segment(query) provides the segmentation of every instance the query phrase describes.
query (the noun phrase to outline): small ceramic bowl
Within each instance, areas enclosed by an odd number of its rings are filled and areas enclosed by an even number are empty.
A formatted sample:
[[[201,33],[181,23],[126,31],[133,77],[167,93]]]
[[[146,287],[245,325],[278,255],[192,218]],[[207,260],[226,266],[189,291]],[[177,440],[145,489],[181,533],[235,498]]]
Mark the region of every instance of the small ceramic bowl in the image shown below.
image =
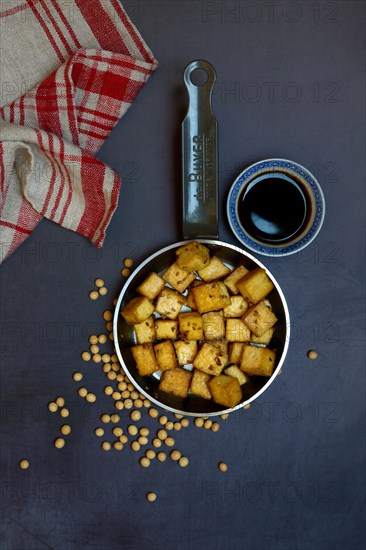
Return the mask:
[[[323,224],[325,213],[325,202],[323,192],[317,179],[304,167],[293,161],[276,158],[259,161],[248,167],[236,178],[229,192],[227,203],[227,214],[230,225],[235,235],[244,246],[252,251],[262,255],[278,257],[290,255],[303,249],[315,239]],[[306,205],[304,219],[296,230],[286,238],[274,240],[264,238],[245,227],[240,218],[240,209],[245,196],[248,189],[259,181],[265,178],[267,182],[271,182],[275,185],[279,177],[294,183],[305,198]],[[292,205],[290,203],[287,208],[291,209]]]

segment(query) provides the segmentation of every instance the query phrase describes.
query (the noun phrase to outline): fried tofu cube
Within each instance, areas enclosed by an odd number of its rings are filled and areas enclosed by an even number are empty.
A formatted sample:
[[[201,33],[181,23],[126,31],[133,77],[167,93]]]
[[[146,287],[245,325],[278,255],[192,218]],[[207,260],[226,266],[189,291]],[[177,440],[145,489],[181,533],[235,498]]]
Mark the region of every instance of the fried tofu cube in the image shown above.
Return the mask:
[[[157,318],[159,319],[155,319],[154,326],[155,324],[155,331],[156,339],[160,340],[165,339],[169,339],[176,340],[178,333],[178,320],[163,319]]]
[[[228,350],[228,355],[229,363],[233,363],[239,365],[240,365],[244,345],[246,345],[242,342],[231,342],[233,343],[229,343]]]
[[[226,332],[225,337],[228,342],[248,342],[250,339],[250,332],[249,328],[245,325],[241,319],[235,318],[230,318],[226,320]]]
[[[204,268],[198,271],[198,275],[206,282],[211,282],[215,280],[219,279],[227,275],[232,271],[217,257],[213,256],[209,264]]]
[[[248,309],[242,318],[242,319],[245,324],[252,332],[256,337],[260,337],[270,329],[272,328],[277,321],[277,318],[270,308],[268,307],[264,301],[262,301]]]
[[[219,349],[209,343],[204,343],[202,347],[197,354],[193,362],[193,366],[197,369],[208,374],[216,376],[220,374],[226,364],[228,359],[227,354],[224,353]]]
[[[192,289],[193,295],[199,312],[202,313],[219,310],[231,304],[231,300],[224,282],[218,281],[216,282],[210,283],[199,286]]]
[[[158,364],[155,357],[154,350],[152,344],[139,344],[130,348],[134,359],[136,363],[136,367],[138,371],[141,376],[145,376],[150,375],[159,370]]]
[[[236,286],[236,282],[245,276],[249,271],[248,269],[243,266],[239,266],[227,276],[224,280],[224,282],[229,289],[232,294],[237,295],[239,292]]]
[[[170,266],[163,276],[163,279],[179,292],[183,293],[187,288],[196,278],[194,273],[185,271],[180,268],[176,262]]]
[[[243,353],[242,355],[240,369],[248,374],[260,376],[271,376],[275,366],[275,352],[268,348],[249,345],[245,345],[243,349]]]
[[[154,311],[154,306],[150,300],[146,297],[138,297],[132,298],[129,302],[121,312],[122,316],[129,325],[133,325],[141,323],[150,317]]]
[[[210,253],[208,248],[202,244],[196,241],[192,241],[186,243],[176,251],[176,260],[179,267],[183,270],[188,272],[197,271],[202,269],[208,265],[210,261]]]
[[[228,342],[225,340],[211,340],[207,343],[209,343],[217,349],[224,353],[226,356],[228,353]]]
[[[154,323],[155,319],[154,316],[150,316],[150,317],[141,323],[134,325],[134,328],[138,344],[150,343],[154,342],[156,338],[155,334],[155,330]]]
[[[202,280],[196,279],[192,282],[191,288],[190,286],[187,296],[187,300],[186,305],[193,310],[196,310],[197,308],[192,289],[196,287],[196,286],[200,286],[205,283]]]
[[[231,304],[223,309],[224,316],[227,318],[241,318],[245,312],[248,308],[248,304],[240,294],[236,296],[231,296]]]
[[[263,268],[257,268],[250,271],[243,277],[236,282],[236,286],[246,301],[252,304],[256,304],[265,298],[271,291],[275,287]]]
[[[251,334],[251,340],[253,343],[262,344],[268,345],[270,342],[274,333],[274,329],[273,327],[268,330],[258,337],[253,334]]]
[[[203,338],[203,321],[200,313],[191,311],[192,312],[188,312],[180,313],[178,317],[179,329],[179,333],[182,339],[189,340],[199,340]]]
[[[193,363],[193,361],[197,354],[198,350],[197,341],[174,340],[174,345],[179,365],[181,366]]]
[[[242,385],[249,381],[249,376],[243,372],[240,368],[234,365],[231,366],[225,370],[225,374],[232,377],[237,379],[238,380],[240,385]]]
[[[161,371],[164,371],[169,369],[178,367],[178,364],[173,343],[171,340],[166,340],[155,345],[154,349],[156,360]]]
[[[161,377],[159,386],[159,390],[178,397],[187,398],[190,386],[192,377],[192,373],[182,368],[178,367],[176,368],[170,369],[163,372]]]
[[[243,396],[240,384],[236,378],[222,374],[212,378],[208,383],[209,388],[213,399],[215,402],[228,408],[232,408],[239,404]]]
[[[210,391],[208,387],[208,382],[211,378],[211,376],[205,373],[198,370],[194,369],[190,388],[190,392],[196,395],[205,399],[211,399],[211,395]]]
[[[161,291],[164,288],[165,284],[164,280],[158,275],[154,271],[147,276],[147,278],[135,289],[138,293],[150,299],[152,302]]]
[[[164,288],[160,293],[157,298],[155,305],[155,310],[163,317],[170,319],[176,319],[180,311],[185,304],[186,300],[185,296],[174,290],[168,288]]]
[[[225,337],[225,322],[222,311],[216,311],[203,314],[202,318],[203,322],[203,326],[204,336],[206,340],[221,339]]]

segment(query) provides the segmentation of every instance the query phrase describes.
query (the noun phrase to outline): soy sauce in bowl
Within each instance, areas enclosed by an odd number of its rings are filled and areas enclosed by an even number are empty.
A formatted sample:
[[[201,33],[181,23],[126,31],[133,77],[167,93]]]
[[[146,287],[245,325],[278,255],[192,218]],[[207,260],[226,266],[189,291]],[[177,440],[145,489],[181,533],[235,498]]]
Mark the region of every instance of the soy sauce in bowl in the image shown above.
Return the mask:
[[[283,242],[295,236],[300,230],[306,220],[307,210],[307,200],[303,189],[295,180],[280,172],[270,172],[257,177],[245,187],[238,201],[238,217],[244,230],[255,239],[273,244]]]

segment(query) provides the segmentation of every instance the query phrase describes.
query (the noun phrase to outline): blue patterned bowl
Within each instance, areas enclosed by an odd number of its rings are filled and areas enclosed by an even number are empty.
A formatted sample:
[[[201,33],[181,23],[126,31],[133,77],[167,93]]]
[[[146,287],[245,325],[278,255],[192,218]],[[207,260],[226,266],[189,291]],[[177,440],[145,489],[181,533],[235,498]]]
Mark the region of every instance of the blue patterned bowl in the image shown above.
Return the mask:
[[[244,170],[235,180],[229,192],[227,203],[227,214],[230,226],[238,240],[250,250],[259,254],[276,257],[286,256],[300,251],[313,241],[319,232],[323,223],[325,214],[325,202],[323,193],[319,183],[316,179],[307,169],[295,162],[283,159],[274,158],[257,162]],[[307,222],[293,237],[282,243],[270,243],[261,241],[246,231],[240,222],[238,211],[239,200],[245,188],[255,179],[271,172],[281,173],[300,182],[302,187],[306,189],[309,198]]]

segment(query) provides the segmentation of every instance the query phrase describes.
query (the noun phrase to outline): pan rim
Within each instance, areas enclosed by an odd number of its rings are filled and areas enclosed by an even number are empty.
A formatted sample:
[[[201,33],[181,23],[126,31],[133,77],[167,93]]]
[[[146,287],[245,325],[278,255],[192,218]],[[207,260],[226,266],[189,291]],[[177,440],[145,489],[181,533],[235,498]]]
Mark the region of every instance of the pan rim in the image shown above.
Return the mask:
[[[159,407],[174,414],[183,414],[184,416],[199,417],[211,417],[234,412],[245,407],[258,398],[273,382],[277,377],[281,369],[287,355],[289,346],[291,329],[289,311],[286,299],[282,290],[279,284],[274,276],[262,262],[245,250],[237,246],[219,240],[211,239],[198,238],[194,239],[189,239],[173,243],[162,248],[150,255],[143,261],[139,265],[131,274],[123,286],[119,294],[115,307],[113,319],[113,330],[114,346],[122,369],[136,389],[150,401]],[[277,366],[272,375],[259,391],[248,399],[240,403],[235,407],[218,411],[201,413],[184,411],[166,405],[152,396],[143,388],[138,384],[125,363],[120,348],[118,336],[118,322],[121,303],[126,292],[129,288],[130,284],[133,279],[143,268],[157,257],[173,249],[182,246],[192,240],[194,240],[203,244],[218,246],[231,249],[252,261],[259,267],[263,268],[272,281],[278,293],[282,303],[284,311],[286,328],[286,335],[282,354]]]

